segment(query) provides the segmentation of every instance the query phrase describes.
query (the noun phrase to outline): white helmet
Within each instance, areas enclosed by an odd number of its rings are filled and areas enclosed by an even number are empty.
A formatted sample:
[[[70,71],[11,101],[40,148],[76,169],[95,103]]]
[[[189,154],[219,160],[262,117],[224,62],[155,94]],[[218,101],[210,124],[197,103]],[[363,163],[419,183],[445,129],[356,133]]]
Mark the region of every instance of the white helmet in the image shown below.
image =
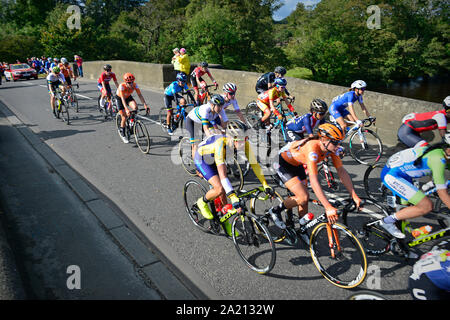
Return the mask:
[[[450,132],[447,132],[443,138],[442,140],[448,145],[450,146]]]
[[[236,92],[237,88],[235,84],[233,83],[226,83],[223,87],[223,91],[228,93],[233,94]]]
[[[367,85],[365,81],[361,80],[358,80],[354,81],[351,85],[351,89],[357,88],[358,89],[362,89],[367,87]]]
[[[68,63],[68,60],[65,58],[63,57],[62,56],[61,61],[63,64]]]
[[[447,96],[443,101],[443,105],[446,110],[450,108],[450,96]]]

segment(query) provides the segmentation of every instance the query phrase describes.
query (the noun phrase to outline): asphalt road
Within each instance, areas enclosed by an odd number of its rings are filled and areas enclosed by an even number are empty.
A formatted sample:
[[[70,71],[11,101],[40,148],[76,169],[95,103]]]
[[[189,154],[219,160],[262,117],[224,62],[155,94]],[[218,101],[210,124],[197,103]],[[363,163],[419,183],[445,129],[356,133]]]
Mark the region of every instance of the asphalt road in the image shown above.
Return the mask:
[[[145,122],[152,141],[149,155],[142,154],[133,143],[125,144],[120,140],[113,121],[106,121],[97,109],[98,90],[94,81],[80,80],[79,97],[80,111],[71,113],[72,120],[70,126],[50,115],[49,98],[44,79],[4,83],[0,88],[0,98],[7,103],[11,110],[69,164],[124,212],[132,223],[175,265],[198,287],[212,299],[308,300],[313,299],[327,300],[346,299],[352,292],[365,289],[374,289],[392,299],[409,300],[410,296],[407,290],[407,280],[413,265],[391,254],[376,258],[369,258],[369,266],[372,271],[362,285],[352,290],[341,289],[331,284],[322,277],[314,266],[308,250],[302,244],[295,248],[284,244],[277,245],[277,259],[275,267],[269,275],[258,275],[246,267],[238,256],[232,242],[224,237],[204,233],[196,229],[189,220],[184,209],[182,194],[184,183],[190,178],[179,164],[177,153],[178,136],[170,137],[163,134],[156,120],[159,110],[163,105],[162,92],[142,87],[143,94],[151,108],[151,114]],[[359,192],[362,196],[362,179],[365,168],[346,156],[344,162]],[[251,180],[244,185],[246,189],[254,185]],[[239,101],[242,108],[248,101]]]

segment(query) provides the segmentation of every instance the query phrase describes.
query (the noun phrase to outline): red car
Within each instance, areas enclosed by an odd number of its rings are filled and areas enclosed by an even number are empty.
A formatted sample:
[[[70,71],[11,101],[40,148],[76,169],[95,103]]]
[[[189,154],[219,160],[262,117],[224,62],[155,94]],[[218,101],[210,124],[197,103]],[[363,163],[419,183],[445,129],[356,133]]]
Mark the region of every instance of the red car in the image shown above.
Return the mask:
[[[6,80],[8,81],[10,80],[15,81],[19,79],[32,79],[30,78],[38,79],[38,75],[35,69],[31,68],[28,64],[10,64],[8,70],[7,68],[4,72]]]

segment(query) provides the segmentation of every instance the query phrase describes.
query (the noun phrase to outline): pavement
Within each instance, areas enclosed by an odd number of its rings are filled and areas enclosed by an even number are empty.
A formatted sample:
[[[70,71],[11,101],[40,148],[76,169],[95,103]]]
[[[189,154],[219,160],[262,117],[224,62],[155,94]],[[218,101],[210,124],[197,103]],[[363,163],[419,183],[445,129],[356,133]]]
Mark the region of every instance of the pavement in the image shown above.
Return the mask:
[[[137,231],[122,212],[106,197],[88,182],[60,157],[24,123],[0,99],[0,300],[56,300],[111,299],[124,300],[189,300],[206,299],[205,295],[191,283],[155,248]]]

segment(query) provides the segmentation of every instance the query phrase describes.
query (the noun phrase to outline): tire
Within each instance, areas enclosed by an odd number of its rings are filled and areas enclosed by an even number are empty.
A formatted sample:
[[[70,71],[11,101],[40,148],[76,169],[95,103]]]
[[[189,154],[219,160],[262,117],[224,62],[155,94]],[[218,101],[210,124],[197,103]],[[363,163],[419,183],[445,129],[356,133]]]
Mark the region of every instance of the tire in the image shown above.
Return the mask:
[[[363,183],[365,192],[367,197],[381,204],[386,204],[386,197],[388,194],[389,189],[383,184],[380,177],[382,169],[384,168],[385,163],[376,163],[376,164],[369,166],[366,170],[364,174]]]
[[[137,146],[138,146],[142,153],[146,154],[149,152],[150,148],[150,139],[146,126],[140,120],[136,120],[136,122],[134,126],[134,135]]]
[[[181,159],[181,163],[183,167],[188,174],[192,176],[196,176],[196,167],[192,158],[192,148],[189,137],[185,137],[180,140],[179,147],[179,155]]]
[[[276,197],[272,198],[267,193],[263,191],[259,191],[250,201],[250,212],[256,216],[258,216],[268,229],[274,242],[276,243],[281,242],[286,238],[286,231],[279,228],[275,225],[271,219],[268,214],[268,210],[272,207],[276,206],[282,203],[283,199],[281,195],[275,191]],[[286,224],[286,209],[282,215]]]
[[[232,225],[233,242],[238,253],[241,258],[248,267],[259,274],[268,274],[273,268],[276,261],[276,250],[275,245],[265,224],[260,221],[258,217],[250,213],[243,215],[237,215],[234,219]]]
[[[196,202],[198,199],[206,194],[207,190],[203,185],[198,182],[193,180],[190,180],[185,183],[183,191],[183,198],[185,206],[186,213],[193,224],[199,229],[204,232],[210,233],[211,231],[209,220],[204,218],[196,204]]]
[[[168,127],[166,119],[167,119],[167,109],[166,107],[162,107],[159,112],[159,120],[163,133],[168,134]]]
[[[70,117],[68,105],[66,103],[62,102],[61,105],[61,113],[63,117],[63,121],[68,125],[70,124]]]
[[[348,300],[389,300],[387,297],[375,291],[363,290],[361,291],[359,291],[351,295],[346,299]]]
[[[320,164],[318,170],[318,176],[319,182],[323,190],[330,193],[338,193],[343,192],[345,191],[345,187],[343,185],[340,181],[338,177],[336,169],[332,165],[328,164],[328,171],[326,172],[323,164]]]
[[[367,273],[367,259],[363,248],[361,244],[355,236],[345,226],[338,223],[331,225],[327,223],[321,223],[314,228],[311,234],[310,241],[310,251],[314,264],[319,271],[328,281],[336,286],[343,288],[353,288],[361,284],[364,280]],[[335,248],[333,255],[330,248],[327,230],[328,226],[332,226],[329,230],[333,233],[333,242],[336,247],[336,237],[339,239],[340,249]]]
[[[75,93],[73,93],[72,96],[73,101],[72,102],[72,106],[75,110],[77,114],[79,111],[79,106],[78,99]]]
[[[254,128],[255,124],[261,119],[262,115],[262,113],[260,109],[254,100],[247,105],[245,113],[245,118],[252,128]]]
[[[377,256],[384,254],[390,250],[390,240],[391,238],[384,229],[375,224],[373,225],[368,225],[371,223],[379,220],[389,215],[385,208],[376,202],[370,199],[361,198],[364,200],[364,204],[360,211],[344,212],[342,216],[343,222],[359,240],[364,247],[368,255]]]
[[[355,131],[351,136],[349,142],[349,147],[351,156],[358,162],[365,165],[370,165],[375,163],[379,161],[383,153],[383,146],[381,141],[378,135],[374,132],[372,130],[363,128],[362,131],[367,142],[367,143],[364,147],[359,138],[358,131]]]

